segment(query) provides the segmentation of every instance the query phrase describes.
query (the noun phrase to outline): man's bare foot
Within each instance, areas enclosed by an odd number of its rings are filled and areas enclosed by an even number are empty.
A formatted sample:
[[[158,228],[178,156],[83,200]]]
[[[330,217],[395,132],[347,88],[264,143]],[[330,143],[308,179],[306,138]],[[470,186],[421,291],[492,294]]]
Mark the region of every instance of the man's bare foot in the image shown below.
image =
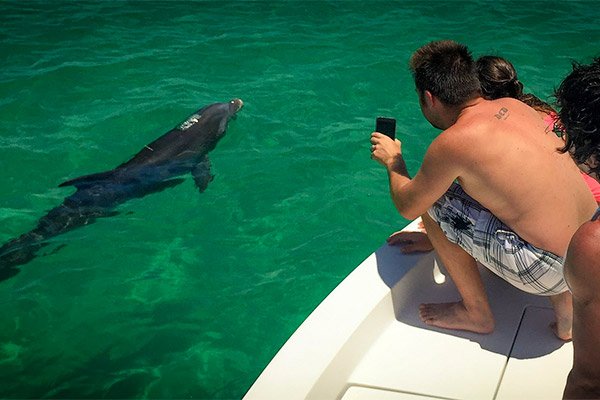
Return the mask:
[[[573,306],[572,301],[572,295],[567,291],[557,295],[550,296],[550,297],[556,316],[556,322],[552,323],[550,326],[556,336],[561,340],[568,341],[572,339]]]
[[[425,232],[418,232],[400,231],[394,233],[387,239],[387,243],[392,246],[399,246],[402,253],[409,254],[419,252],[428,252],[433,250],[433,246]]]
[[[450,303],[428,304],[421,304],[419,308],[420,317],[423,322],[429,325],[447,329],[462,330],[485,334],[491,333],[494,329],[494,319],[491,310],[467,310],[461,300],[460,302]]]

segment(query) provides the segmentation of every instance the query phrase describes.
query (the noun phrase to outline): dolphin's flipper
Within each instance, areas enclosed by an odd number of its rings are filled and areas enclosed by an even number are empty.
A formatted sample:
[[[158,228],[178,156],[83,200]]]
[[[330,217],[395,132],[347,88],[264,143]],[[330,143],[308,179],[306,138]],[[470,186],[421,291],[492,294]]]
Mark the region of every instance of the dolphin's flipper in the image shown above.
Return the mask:
[[[199,163],[195,165],[191,172],[197,187],[201,193],[205,190],[210,182],[214,179],[214,175],[211,174],[210,169],[211,164],[208,156],[205,156]]]
[[[174,187],[184,182],[186,180],[183,178],[174,178],[176,179],[171,179],[163,181],[156,182],[152,184],[146,185],[145,190],[140,192],[139,195],[133,195],[130,197],[135,197],[140,198],[150,193],[157,193],[169,188]]]

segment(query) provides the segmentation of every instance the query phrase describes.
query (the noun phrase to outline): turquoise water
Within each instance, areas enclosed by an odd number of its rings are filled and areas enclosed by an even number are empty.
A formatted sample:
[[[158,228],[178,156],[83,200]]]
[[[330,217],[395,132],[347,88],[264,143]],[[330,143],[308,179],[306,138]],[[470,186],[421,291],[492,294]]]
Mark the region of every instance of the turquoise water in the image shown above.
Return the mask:
[[[546,99],[569,69],[571,58],[585,61],[600,53],[600,8],[593,2],[491,2],[487,1],[369,2],[33,2],[1,1],[0,11],[0,243],[34,228],[36,221],[73,191],[56,185],[80,175],[112,169],[203,105],[240,96],[246,105],[211,156],[215,181],[200,195],[189,178],[180,186],[121,205],[117,215],[59,236],[17,275],[0,283],[0,398],[240,398],[282,344],[317,304],[359,263],[384,242],[388,234],[406,224],[389,201],[385,171],[370,159],[368,138],[378,114],[397,117],[409,170],[416,172],[428,142],[436,133],[421,116],[406,65],[411,52],[431,39],[451,38],[468,44],[475,54],[497,53],[513,60],[527,89]]]

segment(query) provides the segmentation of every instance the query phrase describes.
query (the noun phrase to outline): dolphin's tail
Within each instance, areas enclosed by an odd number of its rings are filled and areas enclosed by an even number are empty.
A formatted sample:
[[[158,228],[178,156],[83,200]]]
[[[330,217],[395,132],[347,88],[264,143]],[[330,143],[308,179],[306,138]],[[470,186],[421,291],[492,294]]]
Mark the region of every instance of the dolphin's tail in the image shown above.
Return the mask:
[[[0,279],[2,281],[5,270],[10,269],[15,269],[16,266],[25,264],[35,258],[37,252],[43,247],[47,245],[44,241],[45,237],[39,233],[37,229],[36,229],[9,241],[0,248]],[[18,271],[13,273],[8,276],[9,277],[19,272]]]
[[[40,235],[33,230],[7,242],[0,249],[0,266],[3,267],[10,265],[14,266],[24,264],[30,261],[34,258],[37,251],[47,244],[43,243],[44,237]]]
[[[0,248],[0,281],[7,279],[17,274],[19,271],[16,267],[27,263],[36,257],[39,250],[48,245],[48,239],[79,227],[93,223],[98,218],[116,214],[109,210],[95,207],[85,208],[74,208],[64,203],[53,209],[45,216],[40,219],[36,228],[31,231],[9,241]]]

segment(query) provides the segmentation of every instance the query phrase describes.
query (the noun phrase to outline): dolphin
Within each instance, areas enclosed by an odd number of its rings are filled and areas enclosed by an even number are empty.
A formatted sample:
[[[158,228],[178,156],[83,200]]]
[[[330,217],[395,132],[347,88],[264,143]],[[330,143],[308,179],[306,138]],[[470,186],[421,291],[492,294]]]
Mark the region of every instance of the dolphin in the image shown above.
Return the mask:
[[[170,188],[184,182],[182,175],[190,173],[200,193],[204,191],[213,177],[210,171],[210,162],[207,154],[215,148],[218,142],[224,135],[229,121],[243,106],[242,99],[234,99],[228,102],[211,104],[199,110],[167,133],[145,146],[128,161],[111,170],[78,177],[62,183],[59,187],[74,186],[76,191],[64,199],[63,203],[51,210],[39,220],[36,228],[4,244],[0,249],[0,280],[7,279],[20,271],[15,266],[24,264],[35,258],[37,252],[48,244],[47,239],[93,222],[98,218],[115,215],[114,207],[134,198],[138,198]]]

